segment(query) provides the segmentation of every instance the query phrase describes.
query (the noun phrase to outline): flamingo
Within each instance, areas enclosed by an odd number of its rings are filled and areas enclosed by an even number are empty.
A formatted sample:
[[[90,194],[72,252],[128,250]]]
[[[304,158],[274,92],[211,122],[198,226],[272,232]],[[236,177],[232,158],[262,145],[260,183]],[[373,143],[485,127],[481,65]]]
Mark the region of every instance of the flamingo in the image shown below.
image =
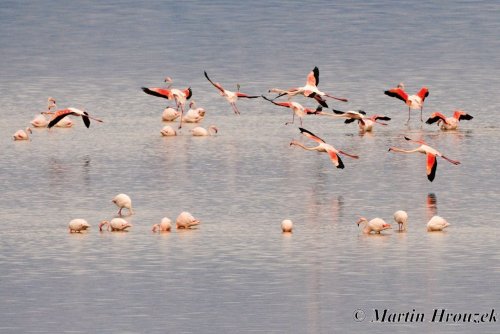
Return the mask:
[[[389,148],[389,151],[404,153],[412,153],[416,152],[426,154],[427,158],[427,174],[428,180],[432,182],[434,180],[437,166],[437,161],[436,156],[440,157],[455,165],[461,164],[460,162],[455,160],[450,159],[443,155],[435,149],[427,145],[423,140],[417,141],[418,140],[413,140],[405,136],[404,138],[408,141],[417,142],[420,146],[412,150],[405,150],[400,148],[392,147]]]
[[[216,82],[213,82],[208,76],[207,72],[205,71],[204,70],[204,74],[206,78],[212,85],[218,89],[221,95],[222,96],[228,101],[232,108],[235,114],[240,114],[240,113],[236,105],[237,100],[241,98],[257,98],[260,96],[254,96],[239,92],[240,87],[238,83],[237,87],[237,91],[235,92],[227,90],[222,87],[220,83]]]
[[[28,127],[24,130],[19,130],[14,133],[13,138],[15,140],[29,140],[29,134],[32,134],[32,132],[31,128]]]
[[[363,233],[368,234],[372,233],[370,232],[376,232],[374,233],[380,234],[381,231],[392,228],[390,224],[386,223],[383,219],[379,218],[375,218],[369,221],[364,217],[360,217],[356,223],[359,227],[362,224],[364,224]]]
[[[287,219],[286,219],[281,222],[281,228],[283,233],[291,233],[293,229],[293,222],[291,220]]]
[[[168,107],[166,108],[165,108],[162,114],[162,120],[165,121],[169,122],[174,121],[181,115],[181,113],[173,108],[169,107]]]
[[[439,216],[436,215],[432,217],[427,224],[427,229],[429,232],[434,231],[442,231],[442,230],[450,225],[445,219]]]
[[[266,100],[271,102],[276,105],[289,108],[292,110],[292,121],[290,122],[286,122],[285,125],[292,124],[294,123],[294,118],[296,114],[299,118],[301,127],[303,124],[303,118],[305,115],[312,114],[317,114],[322,111],[322,107],[323,106],[319,105],[316,110],[311,109],[303,107],[300,103],[296,102],[274,102],[274,100],[269,99],[263,95],[261,96]]]
[[[176,228],[179,229],[189,229],[194,226],[200,224],[200,221],[193,217],[191,213],[185,211],[180,213],[178,217],[176,219]]]
[[[216,126],[212,125],[208,127],[208,130],[204,128],[199,126],[192,129],[189,131],[191,132],[193,136],[201,136],[216,135],[214,134],[218,133],[218,129]]]
[[[359,158],[358,156],[347,153],[343,151],[339,150],[328,144],[322,139],[318,137],[311,132],[303,128],[299,128],[300,132],[304,135],[310,139],[320,144],[314,147],[307,147],[299,142],[292,140],[289,146],[295,145],[300,147],[306,150],[321,152],[325,152],[329,154],[331,160],[336,167],[342,169],[344,168],[344,165],[338,154],[342,154],[355,159]]]
[[[307,76],[306,83],[303,87],[292,88],[288,90],[284,90],[275,88],[269,90],[269,92],[278,93],[279,95],[275,97],[278,98],[284,95],[288,95],[290,97],[300,94],[306,97],[314,98],[322,107],[328,108],[324,97],[328,97],[334,99],[344,102],[348,102],[347,98],[339,98],[323,92],[318,89],[317,87],[319,83],[319,70],[316,66]]]
[[[399,231],[403,231],[406,230],[408,218],[408,214],[404,211],[403,210],[399,210],[395,212],[393,216],[395,221],[398,225],[398,229]]]
[[[408,119],[406,123],[407,125],[410,120],[410,109],[420,109],[421,113],[421,121],[423,121],[422,114],[423,106],[425,98],[429,95],[429,91],[426,87],[422,87],[418,93],[414,95],[408,95],[404,90],[404,84],[400,83],[397,87],[386,91],[383,93],[391,97],[395,97],[403,101],[408,107]]]
[[[120,218],[114,218],[110,221],[104,220],[100,222],[99,227],[99,231],[103,231],[103,226],[107,226],[107,231],[111,230],[112,232],[117,231],[127,231],[127,229],[133,226],[133,225],[128,222],[124,219]]]
[[[378,120],[383,120],[388,121],[392,119],[388,117],[376,114],[373,115],[367,118],[366,117],[360,120],[358,120],[358,124],[359,128],[362,132],[371,132],[373,129],[374,124],[378,124],[386,126],[388,124],[386,123],[381,122]]]
[[[182,126],[182,116],[184,113],[184,106],[186,101],[190,99],[192,95],[192,91],[190,87],[183,90],[172,88],[173,89],[165,88],[153,88],[141,87],[142,90],[147,94],[175,101],[177,110],[181,109],[181,119],[179,127],[180,129]]]
[[[382,115],[375,114],[369,117],[366,116],[366,112],[362,110],[352,111],[354,110],[346,111],[342,111],[333,109],[331,110],[336,114],[332,114],[323,112],[318,113],[321,115],[326,115],[332,117],[342,117],[347,119],[343,122],[348,124],[353,122],[357,120],[360,130],[364,132],[371,132],[375,123],[380,124],[385,126],[388,124],[378,121],[381,120],[388,121],[392,119]]]
[[[47,127],[47,126],[49,122],[45,117],[44,115],[40,114],[34,117],[34,119],[29,123],[34,127],[39,128],[43,127]]]
[[[160,132],[162,136],[176,136],[177,134],[175,130],[171,126],[167,125],[165,126],[164,126]]]
[[[167,217],[164,217],[160,220],[162,221],[158,224],[154,224],[151,231],[155,233],[156,231],[161,232],[170,232],[172,227],[172,221],[168,218]]]
[[[74,219],[70,221],[68,226],[70,234],[71,233],[80,233],[90,228],[90,224],[84,219]]]
[[[457,129],[461,120],[470,120],[474,118],[465,112],[461,110],[455,110],[452,117],[447,117],[440,113],[436,112],[431,115],[426,122],[428,124],[432,124],[436,122],[438,126],[440,125],[441,130],[453,130]]]
[[[204,108],[196,108],[196,104],[195,101],[191,101],[189,106],[190,108],[187,112],[185,116],[183,117],[183,121],[187,123],[197,123],[203,120],[206,112]]]
[[[54,112],[53,113],[52,109],[56,109],[57,105],[56,104],[56,100],[52,97],[48,97],[47,102],[47,110],[40,113],[43,114],[53,114]]]
[[[134,213],[132,207],[132,203],[131,199],[128,195],[121,193],[113,197],[112,202],[118,207],[119,207],[118,215],[122,217],[122,209],[126,207],[129,211],[129,215],[135,214]]]
[[[82,117],[82,119],[86,127],[89,128],[90,126],[90,119],[92,119],[99,122],[104,122],[101,120],[96,118],[89,115],[86,111],[75,108],[68,108],[66,109],[62,109],[55,112],[52,118],[47,126],[49,128],[53,127],[55,125],[64,118],[69,115],[78,116]]]

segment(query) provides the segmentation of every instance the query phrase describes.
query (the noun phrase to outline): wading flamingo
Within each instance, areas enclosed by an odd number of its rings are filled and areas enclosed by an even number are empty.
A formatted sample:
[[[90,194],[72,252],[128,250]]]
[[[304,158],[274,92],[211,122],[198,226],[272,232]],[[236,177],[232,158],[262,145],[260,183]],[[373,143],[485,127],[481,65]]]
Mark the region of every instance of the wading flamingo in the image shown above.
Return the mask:
[[[166,124],[166,126],[164,126],[160,132],[162,136],[176,136],[177,134],[174,128]]]
[[[433,113],[426,121],[427,124],[432,124],[436,122],[439,127],[440,125],[441,130],[453,130],[457,129],[461,120],[470,120],[474,118],[465,112],[461,110],[455,110],[452,117],[447,117],[442,114],[438,112]]]
[[[281,228],[283,233],[291,233],[293,229],[293,222],[291,220],[287,219],[286,219],[281,222]]]
[[[169,218],[165,217],[163,218],[162,218],[160,223],[154,224],[152,227],[152,232],[170,232],[172,227],[172,222]]]
[[[404,211],[403,210],[399,210],[395,212],[393,216],[395,221],[398,225],[398,229],[399,231],[403,231],[406,230],[408,218],[408,214]]]
[[[311,151],[324,152],[328,153],[331,160],[336,167],[343,169],[344,165],[339,155],[337,154],[342,154],[355,159],[359,158],[358,156],[347,153],[343,151],[339,150],[328,144],[323,140],[304,128],[299,128],[301,134],[318,143],[318,145],[314,147],[307,147],[301,143],[294,140],[293,139],[289,146],[295,145],[307,150]]]
[[[30,121],[30,124],[34,127],[38,128],[47,127],[47,126],[49,122],[44,115],[38,114],[40,115],[36,115],[33,120]]]
[[[206,78],[212,85],[218,89],[221,95],[222,96],[228,101],[232,108],[235,114],[240,114],[240,113],[236,105],[237,100],[241,98],[257,98],[260,96],[254,96],[243,93],[242,94],[239,90],[240,87],[238,83],[237,87],[237,91],[235,92],[224,89],[218,82],[213,82],[208,76],[207,72],[205,71],[204,70],[204,74]]]
[[[174,100],[176,103],[177,110],[181,109],[181,120],[179,126],[180,129],[182,126],[182,116],[184,113],[184,106],[186,101],[190,99],[192,95],[192,91],[190,87],[183,90],[176,89],[174,88],[170,89],[166,88],[153,88],[141,87],[142,90],[147,94],[158,97],[164,98],[170,100]]]
[[[15,140],[29,140],[29,134],[32,134],[32,132],[31,128],[28,127],[24,130],[19,130],[14,133],[13,138]]]
[[[110,221],[104,220],[100,222],[99,227],[99,231],[103,231],[103,226],[107,226],[107,230],[109,231],[109,230],[113,232],[116,231],[127,231],[127,229],[133,226],[132,224],[121,218],[114,218]]]
[[[120,216],[122,216],[122,209],[125,208],[129,210],[129,215],[130,215],[134,214],[132,207],[132,203],[131,198],[127,195],[122,193],[117,195],[112,199],[112,201],[119,209],[118,213],[116,213]]]
[[[278,106],[290,108],[292,111],[292,121],[290,122],[286,122],[285,125],[292,124],[294,123],[294,118],[296,114],[299,118],[301,127],[303,124],[303,118],[305,115],[312,114],[318,114],[322,109],[321,105],[318,106],[316,110],[306,108],[299,103],[290,101],[288,102],[274,102],[274,100],[269,99],[263,95],[262,96],[265,100],[269,101]]]
[[[363,233],[368,234],[372,232],[374,232],[378,234],[382,231],[387,229],[391,229],[391,225],[385,222],[383,219],[379,218],[375,218],[369,221],[364,217],[360,217],[356,223],[359,227],[362,224],[364,224]]]
[[[427,160],[427,174],[428,180],[432,182],[435,177],[437,166],[437,161],[436,156],[440,157],[455,165],[461,164],[460,162],[455,160],[450,159],[443,155],[435,149],[427,145],[424,141],[420,140],[413,140],[405,136],[404,138],[408,141],[411,141],[420,144],[420,146],[412,150],[405,150],[400,148],[392,147],[389,148],[389,151],[404,153],[416,153],[414,152],[426,154]]]
[[[165,108],[162,114],[162,120],[168,122],[174,121],[179,117],[181,116],[181,113],[173,108],[172,107],[168,107],[166,108]]]
[[[218,129],[216,126],[212,125],[208,127],[208,130],[204,128],[199,126],[192,129],[189,131],[191,132],[193,136],[203,136],[214,135],[218,133]]]
[[[64,118],[69,115],[78,116],[82,117],[82,119],[86,127],[89,128],[90,126],[90,119],[94,120],[98,122],[104,122],[101,120],[91,116],[85,111],[75,108],[69,108],[65,109],[59,110],[55,112],[52,118],[47,126],[49,128],[53,127],[55,125]]]
[[[204,119],[206,112],[204,108],[196,108],[196,103],[193,101],[191,101],[189,106],[190,108],[187,112],[185,116],[183,116],[183,122],[190,123],[196,123],[200,122]]]
[[[189,229],[194,226],[200,224],[200,221],[193,217],[191,213],[185,211],[180,213],[176,220],[176,228],[179,229]]]
[[[274,88],[269,90],[269,92],[278,93],[275,99],[280,97],[284,95],[288,95],[290,97],[300,94],[306,97],[313,98],[323,107],[328,108],[324,97],[335,99],[344,102],[348,102],[347,98],[342,98],[336,97],[321,91],[317,87],[319,84],[319,70],[316,66],[307,76],[306,83],[304,86],[285,90]]]
[[[442,231],[442,230],[450,225],[445,219],[439,216],[436,215],[432,217],[427,224],[427,229],[429,232],[434,231]]]
[[[404,86],[402,82],[395,88],[391,89],[384,92],[388,96],[397,98],[403,101],[408,107],[408,119],[406,123],[407,125],[410,120],[410,109],[420,109],[421,113],[421,121],[423,121],[422,114],[423,106],[425,98],[429,95],[429,91],[426,87],[422,87],[418,93],[414,95],[408,95],[404,90]]]
[[[90,224],[84,219],[74,219],[70,221],[68,226],[70,234],[71,233],[80,233],[90,228]]]

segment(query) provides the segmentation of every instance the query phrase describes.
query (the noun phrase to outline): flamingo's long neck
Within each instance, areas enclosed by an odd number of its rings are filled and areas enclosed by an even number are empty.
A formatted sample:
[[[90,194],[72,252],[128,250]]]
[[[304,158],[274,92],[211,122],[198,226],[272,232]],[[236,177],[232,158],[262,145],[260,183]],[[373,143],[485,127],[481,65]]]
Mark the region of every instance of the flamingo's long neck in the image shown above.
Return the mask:
[[[411,150],[406,150],[399,148],[394,147],[390,147],[390,149],[388,150],[401,153],[410,153],[419,152],[419,148],[418,148]]]
[[[313,151],[317,151],[319,146],[312,147],[308,147],[299,142],[293,142],[290,144],[298,146],[306,150]]]

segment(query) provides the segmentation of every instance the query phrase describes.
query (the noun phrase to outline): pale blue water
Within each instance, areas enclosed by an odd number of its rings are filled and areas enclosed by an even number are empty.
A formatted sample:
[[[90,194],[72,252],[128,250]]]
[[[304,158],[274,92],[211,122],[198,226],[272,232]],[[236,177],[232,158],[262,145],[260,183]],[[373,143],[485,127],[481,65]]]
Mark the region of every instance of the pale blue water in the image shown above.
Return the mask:
[[[429,324],[434,308],[445,308],[452,312],[499,312],[498,185],[498,125],[500,5],[496,1],[412,2],[246,2],[220,1],[81,3],[0,1],[0,144],[2,155],[0,162],[0,333],[238,333],[423,332],[498,332],[499,324]],[[312,116],[304,119],[304,127],[341,149],[361,156],[359,161],[344,157],[345,170],[335,169],[326,155],[288,147],[292,139],[304,141],[295,125],[283,125],[291,119],[291,112],[262,100],[239,101],[239,118],[202,75],[205,69],[214,80],[233,90],[239,82],[244,93],[263,94],[271,87],[287,88],[302,85],[313,66],[320,68],[320,89],[349,99],[350,103],[329,102],[338,109],[360,109],[393,117],[390,124],[362,137],[354,124]],[[177,138],[161,138],[161,112],[168,102],[142,93],[140,86],[159,86],[166,75],[173,77],[175,87],[193,87],[193,99],[208,112],[202,125],[216,124],[220,131],[215,138],[191,138],[188,124]],[[437,110],[449,115],[457,107],[469,112],[475,119],[461,122],[461,130],[443,134],[437,127],[421,124],[415,110],[409,127],[404,125],[408,113],[403,103],[382,93],[401,81],[412,94],[425,85],[431,91],[424,108],[424,117]],[[86,130],[78,118],[72,129],[35,129],[30,142],[13,142],[10,136],[43,110],[48,96],[56,97],[59,107],[81,107],[105,121]],[[439,159],[436,179],[432,184],[426,180],[424,156],[387,153],[388,146],[412,147],[402,136],[422,137],[446,155],[463,163],[457,167]],[[392,221],[392,213],[401,208],[410,214],[408,233],[388,232],[383,236],[364,236],[354,223],[360,215]],[[98,233],[98,221],[112,218],[117,211],[110,199],[122,191],[131,196],[137,214],[128,218],[135,226],[127,233]],[[173,219],[185,209],[203,221],[199,229],[154,236],[149,229],[165,215]],[[372,324],[373,309],[425,313],[425,323]],[[426,233],[425,223],[436,212],[452,224],[445,233]],[[69,235],[66,224],[73,218],[86,218],[93,227],[84,235]],[[282,235],[278,224],[287,217],[296,222],[293,235]],[[352,316],[357,308],[365,311],[367,319],[357,323]],[[296,99],[312,108],[310,100]]]

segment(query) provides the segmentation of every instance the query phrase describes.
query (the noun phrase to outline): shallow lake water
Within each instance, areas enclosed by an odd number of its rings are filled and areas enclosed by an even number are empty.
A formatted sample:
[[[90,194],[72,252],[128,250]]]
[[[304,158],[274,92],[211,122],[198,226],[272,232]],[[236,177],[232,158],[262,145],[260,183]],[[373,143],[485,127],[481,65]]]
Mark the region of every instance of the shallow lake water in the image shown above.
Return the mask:
[[[500,78],[498,58],[500,5],[493,1],[454,1],[450,3],[370,1],[361,3],[317,1],[311,3],[263,1],[239,3],[220,1],[86,3],[70,4],[63,1],[3,2],[0,7],[0,113],[0,183],[0,333],[229,333],[252,332],[274,333],[389,332],[498,332],[499,323],[430,322],[435,308],[454,313],[498,313],[500,249],[498,245],[498,148],[500,141],[496,119]],[[203,70],[228,89],[259,95],[274,87],[287,88],[303,85],[307,74],[316,65],[320,71],[320,90],[350,99],[347,104],[328,99],[329,106],[343,110],[363,110],[392,117],[388,126],[377,126],[372,133],[360,134],[355,123],[311,115],[304,118],[303,126],[334,146],[361,158],[342,157],[346,169],[336,169],[326,155],[289,146],[293,139],[310,146],[314,143],[299,134],[297,118],[291,126],[291,111],[260,99],[238,101],[239,117],[203,76]],[[218,135],[194,139],[188,130],[195,126],[187,123],[175,138],[160,137],[161,112],[171,102],[144,94],[139,87],[163,86],[163,77],[172,76],[175,88],[191,87],[197,105],[207,110],[201,126],[218,125]],[[78,117],[73,128],[34,129],[30,141],[14,142],[10,136],[45,108],[47,96],[55,97],[59,107],[83,108],[105,121],[86,129]],[[437,110],[449,115],[459,107],[475,117],[470,121],[462,121],[458,131],[444,132],[420,121],[416,110],[407,126],[407,107],[400,101],[382,93],[402,81],[411,94],[426,86],[431,90],[424,106],[424,119]],[[424,140],[447,156],[462,163],[456,166],[439,158],[435,181],[427,181],[424,155],[388,153],[388,147],[415,148],[416,144],[405,142],[403,136]],[[115,217],[117,209],[110,200],[120,192],[131,196],[136,214],[125,218],[134,226],[126,233],[98,232],[98,221]],[[398,233],[397,227],[377,235],[364,235],[355,223],[359,217],[380,217],[393,224],[392,214],[401,208],[410,214],[408,232]],[[198,229],[152,234],[151,226],[165,216],[174,220],[181,211],[189,211],[202,222]],[[424,322],[379,323],[371,321],[385,309],[395,313],[424,313]],[[428,233],[424,225],[437,213],[452,224],[445,232]],[[70,234],[66,226],[72,218],[85,218],[92,226],[88,233]],[[282,235],[279,223],[286,218],[294,220],[294,233]],[[314,101],[299,97],[295,100],[315,109]]]

